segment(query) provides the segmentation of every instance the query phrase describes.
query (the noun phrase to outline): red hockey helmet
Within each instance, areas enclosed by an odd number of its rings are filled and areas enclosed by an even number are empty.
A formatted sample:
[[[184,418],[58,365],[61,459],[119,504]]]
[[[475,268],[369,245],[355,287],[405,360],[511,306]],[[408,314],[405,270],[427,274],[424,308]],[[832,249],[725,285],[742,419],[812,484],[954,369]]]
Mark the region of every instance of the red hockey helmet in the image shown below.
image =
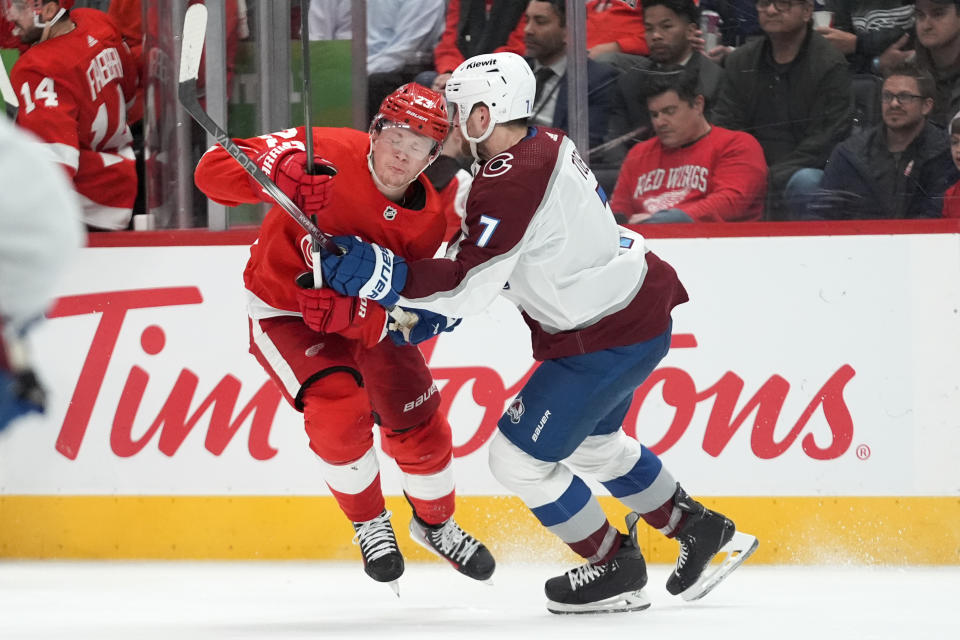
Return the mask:
[[[385,98],[371,124],[370,133],[381,130],[385,120],[433,139],[439,146],[446,139],[450,126],[445,97],[440,93],[415,83],[408,83],[400,87]]]

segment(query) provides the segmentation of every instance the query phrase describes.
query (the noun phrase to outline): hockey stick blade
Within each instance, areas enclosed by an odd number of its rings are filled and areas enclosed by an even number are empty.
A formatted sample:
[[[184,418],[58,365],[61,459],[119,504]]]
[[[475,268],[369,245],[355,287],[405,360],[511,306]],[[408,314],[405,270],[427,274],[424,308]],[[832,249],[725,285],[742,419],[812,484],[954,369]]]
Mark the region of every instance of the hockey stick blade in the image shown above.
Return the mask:
[[[15,120],[17,114],[19,103],[5,68],[0,59],[0,96],[2,96],[5,106],[6,113],[11,120]]]
[[[181,49],[179,73],[179,82],[182,83],[189,80],[197,80],[203,51],[208,12],[204,4],[195,4],[188,7],[185,14],[181,42]]]

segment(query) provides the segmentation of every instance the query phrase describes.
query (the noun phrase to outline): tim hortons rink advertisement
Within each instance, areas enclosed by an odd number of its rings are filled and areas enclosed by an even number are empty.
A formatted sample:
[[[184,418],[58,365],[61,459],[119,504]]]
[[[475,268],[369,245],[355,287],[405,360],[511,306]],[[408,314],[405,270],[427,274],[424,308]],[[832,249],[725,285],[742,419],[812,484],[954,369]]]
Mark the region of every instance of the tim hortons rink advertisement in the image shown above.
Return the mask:
[[[698,495],[755,496],[957,496],[960,478],[954,455],[960,448],[960,248],[955,234],[934,235],[670,239],[650,240],[650,247],[676,267],[692,299],[674,311],[673,349],[636,395],[623,427],[658,453]],[[326,493],[314,455],[308,448],[300,415],[287,406],[248,351],[242,275],[247,246],[85,248],[63,281],[58,302],[31,341],[51,398],[46,417],[23,419],[0,440],[0,492],[11,495],[313,495]],[[505,493],[487,471],[487,444],[500,417],[533,369],[527,330],[515,308],[501,298],[485,312],[423,347],[454,431],[458,494],[492,495]],[[387,494],[401,494],[395,467],[383,460],[383,482]]]

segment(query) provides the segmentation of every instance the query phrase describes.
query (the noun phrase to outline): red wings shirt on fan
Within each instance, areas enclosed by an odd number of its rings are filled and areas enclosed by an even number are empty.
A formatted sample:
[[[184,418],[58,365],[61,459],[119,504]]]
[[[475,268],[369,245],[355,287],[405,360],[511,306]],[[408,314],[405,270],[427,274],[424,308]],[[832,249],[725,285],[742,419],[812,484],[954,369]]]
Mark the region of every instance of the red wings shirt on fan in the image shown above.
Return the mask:
[[[707,135],[684,147],[667,148],[655,137],[634,146],[627,155],[619,175],[611,200],[611,210],[626,215],[628,219],[636,214],[652,214],[677,207],[699,222],[759,220],[762,216],[767,182],[767,168],[762,148],[751,135],[714,126]]]
[[[945,191],[944,198],[944,202],[942,210],[942,218],[960,218],[960,180]]]
[[[445,221],[438,195],[424,175],[417,178],[427,195],[412,209],[387,200],[374,185],[367,162],[370,139],[367,133],[350,129],[314,127],[315,155],[331,162],[338,169],[330,204],[318,215],[317,226],[329,235],[354,235],[388,248],[408,260],[432,258],[444,239]],[[250,301],[250,314],[255,320],[278,315],[299,314],[295,281],[297,275],[312,268],[309,234],[279,206],[274,206],[265,218],[257,241],[251,248],[251,256],[244,273],[245,286],[254,297]],[[221,147],[215,146],[206,152],[194,173],[197,186],[214,201],[227,206],[260,201],[243,168]],[[236,142],[252,158],[284,142],[295,140],[304,145],[304,129],[301,127]]]
[[[124,229],[128,226],[137,189],[137,180],[131,134],[127,122],[128,104],[134,100],[137,87],[137,67],[117,29],[104,13],[90,9],[72,10],[68,17],[78,26],[70,32],[33,45],[20,56],[11,73],[11,81],[20,102],[17,123],[44,140],[57,161],[67,169],[81,200],[84,222],[101,229]]]

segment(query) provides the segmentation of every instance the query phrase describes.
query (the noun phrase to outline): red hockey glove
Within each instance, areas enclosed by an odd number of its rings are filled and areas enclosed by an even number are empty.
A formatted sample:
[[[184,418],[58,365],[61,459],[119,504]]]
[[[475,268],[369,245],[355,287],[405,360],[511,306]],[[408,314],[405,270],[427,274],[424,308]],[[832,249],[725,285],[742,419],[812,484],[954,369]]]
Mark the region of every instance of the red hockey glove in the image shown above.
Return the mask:
[[[372,347],[384,337],[387,315],[383,307],[364,298],[349,297],[343,296],[328,288],[313,289],[313,273],[307,272],[297,277],[297,298],[299,307],[305,323],[312,330],[325,334],[335,333],[352,340],[357,340],[367,347]]]
[[[314,158],[314,174],[306,173],[306,153],[302,148],[302,143],[288,141],[262,153],[254,159],[259,168],[307,215],[320,213],[330,202],[333,184],[337,171],[333,164],[319,156]],[[264,200],[269,202],[273,200],[251,176],[251,184],[255,191]]]

